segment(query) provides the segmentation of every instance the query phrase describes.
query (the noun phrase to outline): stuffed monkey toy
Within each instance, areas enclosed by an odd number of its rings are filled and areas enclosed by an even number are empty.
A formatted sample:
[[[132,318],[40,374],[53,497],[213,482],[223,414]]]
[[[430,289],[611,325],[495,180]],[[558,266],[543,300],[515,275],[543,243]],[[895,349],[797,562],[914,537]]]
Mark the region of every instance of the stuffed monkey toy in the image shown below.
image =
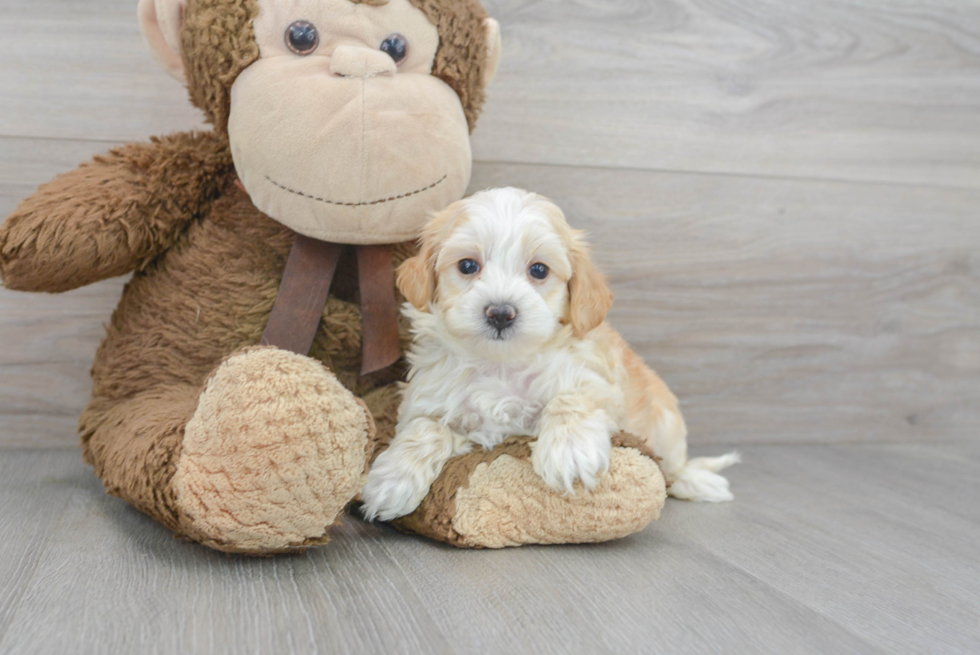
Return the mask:
[[[165,69],[185,82],[191,98],[214,130],[177,134],[126,145],[40,187],[0,226],[0,275],[9,290],[60,292],[133,271],[93,363],[93,397],[79,421],[83,455],[109,491],[186,538],[226,552],[272,555],[323,543],[346,507],[356,501],[371,461],[392,437],[404,366],[399,353],[409,331],[398,319],[392,267],[414,253],[414,240],[431,213],[463,197],[471,176],[470,136],[501,53],[498,26],[475,0],[140,0],[139,18],[148,46]],[[566,496],[545,486],[530,467],[528,440],[513,438],[491,452],[476,451],[450,462],[419,509],[396,526],[460,546],[497,547],[520,544],[600,541],[630,534],[659,516],[665,485],[651,453],[625,433],[616,442],[608,475],[595,491]]]

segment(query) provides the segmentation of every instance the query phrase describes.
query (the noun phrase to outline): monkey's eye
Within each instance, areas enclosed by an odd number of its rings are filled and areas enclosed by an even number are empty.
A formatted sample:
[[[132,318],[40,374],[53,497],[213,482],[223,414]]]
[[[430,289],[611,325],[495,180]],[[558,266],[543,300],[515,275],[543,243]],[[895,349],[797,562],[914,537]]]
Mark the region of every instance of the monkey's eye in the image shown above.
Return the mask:
[[[314,25],[307,21],[300,20],[292,23],[287,29],[285,35],[285,41],[288,48],[293,52],[302,56],[308,55],[315,51],[319,42],[319,38],[317,30]]]
[[[480,264],[476,261],[472,259],[463,259],[458,263],[458,268],[461,273],[466,276],[474,275],[480,271]]]
[[[529,274],[534,278],[539,280],[543,280],[547,278],[550,272],[548,266],[542,263],[535,263],[530,266],[528,270]]]
[[[380,46],[380,50],[388,54],[398,64],[404,61],[407,56],[408,48],[407,40],[401,35],[396,33],[389,36],[383,40]]]

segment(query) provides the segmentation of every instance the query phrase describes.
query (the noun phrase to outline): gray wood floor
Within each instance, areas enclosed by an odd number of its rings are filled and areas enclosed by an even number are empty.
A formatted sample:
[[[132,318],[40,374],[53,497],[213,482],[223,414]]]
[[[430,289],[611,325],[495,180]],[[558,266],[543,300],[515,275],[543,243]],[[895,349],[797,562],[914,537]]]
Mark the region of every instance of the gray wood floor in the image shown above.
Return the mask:
[[[980,644],[980,503],[980,444],[964,442],[921,444],[775,445],[742,447],[747,463],[731,471],[737,502],[712,506],[670,500],[660,521],[638,535],[606,545],[526,548],[497,551],[460,551],[348,518],[330,545],[298,556],[262,560],[233,558],[173,539],[167,531],[116,499],[103,495],[97,481],[70,450],[8,450],[0,455],[0,653],[214,652],[221,653],[657,653],[976,653]]]
[[[682,397],[696,455],[738,446],[746,461],[731,472],[737,502],[716,507],[670,501],[661,520],[639,535],[609,545],[482,552],[457,551],[349,518],[330,545],[297,557],[257,560],[230,558],[180,541],[121,502],[106,496],[74,448],[76,418],[89,397],[91,360],[125,280],[115,279],[59,296],[0,294],[0,653],[429,653],[959,653],[980,653],[980,158],[980,4],[971,0],[484,0],[503,27],[506,55],[474,139],[474,189],[511,183],[545,193],[563,205],[573,223],[589,230],[618,298],[611,320]],[[133,0],[4,0],[0,5],[0,220],[40,183],[117,144],[201,125],[179,85],[157,70],[139,38]]]

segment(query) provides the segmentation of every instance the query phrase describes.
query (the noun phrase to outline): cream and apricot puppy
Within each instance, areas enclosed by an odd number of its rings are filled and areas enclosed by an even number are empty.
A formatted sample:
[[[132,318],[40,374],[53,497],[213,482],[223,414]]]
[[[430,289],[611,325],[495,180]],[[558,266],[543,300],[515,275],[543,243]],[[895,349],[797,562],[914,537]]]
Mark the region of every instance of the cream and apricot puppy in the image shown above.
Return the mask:
[[[685,425],[675,396],[604,320],[613,300],[603,275],[593,266],[582,234],[569,228],[560,209],[543,197],[510,187],[484,192],[454,204],[435,217],[424,230],[420,252],[398,270],[398,286],[408,301],[404,310],[413,323],[414,342],[407,358],[411,366],[393,442],[373,465],[362,493],[364,516],[387,521],[415,511],[449,458],[469,452],[475,444],[489,450],[511,435],[533,435],[532,467],[550,487],[573,494],[576,481],[591,490],[608,468],[612,435],[623,429],[645,438],[662,461],[671,496],[693,500],[720,501],[732,499],[727,480],[716,472],[738,461],[737,455],[688,460]]]

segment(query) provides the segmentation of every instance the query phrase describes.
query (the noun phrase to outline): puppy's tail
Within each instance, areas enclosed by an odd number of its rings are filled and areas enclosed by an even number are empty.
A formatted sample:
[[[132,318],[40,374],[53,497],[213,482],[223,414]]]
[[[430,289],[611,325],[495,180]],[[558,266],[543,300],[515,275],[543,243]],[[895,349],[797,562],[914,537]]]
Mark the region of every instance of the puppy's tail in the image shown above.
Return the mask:
[[[728,480],[722,476],[718,472],[741,461],[741,456],[735,451],[722,456],[710,458],[703,457],[691,459],[674,475],[672,483],[668,490],[668,494],[676,498],[687,500],[710,502],[720,502],[733,500]]]

